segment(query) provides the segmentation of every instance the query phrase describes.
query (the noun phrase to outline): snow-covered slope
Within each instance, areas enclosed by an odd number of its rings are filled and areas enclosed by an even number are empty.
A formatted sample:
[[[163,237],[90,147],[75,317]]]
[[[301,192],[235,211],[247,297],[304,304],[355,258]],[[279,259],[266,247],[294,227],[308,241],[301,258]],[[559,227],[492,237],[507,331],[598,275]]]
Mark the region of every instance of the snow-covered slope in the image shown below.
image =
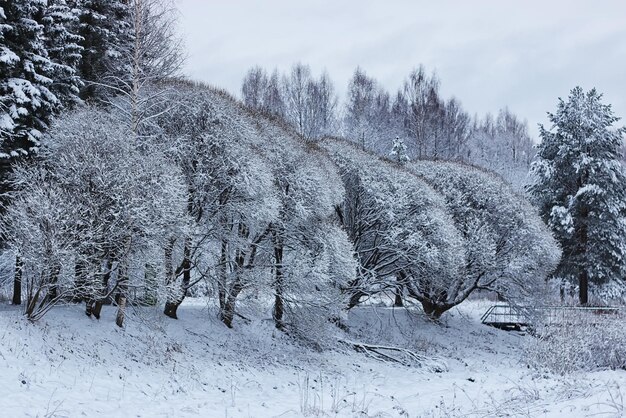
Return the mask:
[[[347,318],[350,334],[338,333],[338,339],[409,348],[414,352],[446,366],[447,371],[441,372],[376,360],[339,343],[334,350],[317,351],[303,346],[274,329],[269,313],[247,323],[242,322],[234,329],[228,329],[215,319],[207,300],[191,299],[182,306],[178,322],[165,317],[155,308],[139,308],[132,313],[124,330],[116,327],[113,320],[114,309],[106,306],[100,322],[86,317],[79,306],[58,307],[36,324],[25,321],[19,311],[7,305],[0,306],[0,416],[134,416],[138,417],[171,416],[235,417],[364,416],[392,417],[505,416],[555,417],[620,416],[624,413],[623,395],[626,388],[626,371],[607,371],[563,377],[539,374],[527,368],[521,360],[522,349],[530,336],[496,330],[480,324],[478,318],[489,302],[470,301],[445,316],[441,324],[432,323],[416,313],[404,309],[367,306],[354,309]]]

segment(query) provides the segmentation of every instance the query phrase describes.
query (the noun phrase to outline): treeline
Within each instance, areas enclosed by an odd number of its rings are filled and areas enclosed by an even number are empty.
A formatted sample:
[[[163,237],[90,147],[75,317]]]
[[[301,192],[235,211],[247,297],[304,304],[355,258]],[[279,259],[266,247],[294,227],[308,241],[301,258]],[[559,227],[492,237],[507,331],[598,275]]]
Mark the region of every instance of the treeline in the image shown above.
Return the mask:
[[[314,141],[326,135],[342,136],[369,150],[384,156],[390,152],[393,140],[397,138],[406,144],[409,158],[413,160],[442,160],[462,162],[480,166],[498,172],[520,191],[535,153],[526,122],[521,120],[506,108],[499,111],[497,116],[487,115],[482,118],[470,115],[456,98],[444,99],[440,92],[440,82],[435,74],[428,75],[423,65],[412,71],[395,94],[388,92],[361,68],[356,69],[347,87],[346,97],[340,101],[330,76],[325,72],[316,78],[307,65],[296,64],[284,75],[275,70],[270,73],[259,67],[250,68],[243,81],[241,91],[244,103],[253,108],[284,118],[305,138]]]
[[[138,138],[129,127],[123,111],[116,108],[84,108],[63,116],[47,134],[37,162],[18,167],[13,178],[16,191],[6,214],[5,240],[19,259],[22,282],[26,289],[26,315],[37,320],[59,301],[84,300],[88,314],[98,316],[103,303],[117,293],[118,325],[122,325],[130,290],[140,288],[145,302],[163,304],[165,314],[176,319],[178,308],[192,287],[202,282],[214,298],[222,321],[230,327],[238,317],[237,302],[246,294],[267,295],[258,299],[260,307],[268,307],[278,328],[314,341],[322,327],[341,321],[341,312],[377,295],[387,294],[401,304],[408,300],[422,305],[425,313],[436,318],[480,288],[494,291],[510,301],[519,302],[536,296],[559,257],[558,247],[534,210],[496,175],[459,163],[419,162],[402,164],[378,157],[343,139],[325,138],[312,145],[280,121],[257,114],[222,92],[186,82],[169,82],[164,101],[154,108],[150,124],[141,125]]]

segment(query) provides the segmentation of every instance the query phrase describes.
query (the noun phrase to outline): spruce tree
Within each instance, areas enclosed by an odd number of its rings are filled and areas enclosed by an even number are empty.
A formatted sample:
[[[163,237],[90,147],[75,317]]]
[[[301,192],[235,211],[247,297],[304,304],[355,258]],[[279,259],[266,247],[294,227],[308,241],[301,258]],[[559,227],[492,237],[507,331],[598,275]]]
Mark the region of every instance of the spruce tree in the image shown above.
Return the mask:
[[[53,115],[61,106],[59,101],[50,89],[53,82],[54,66],[49,58],[45,43],[43,20],[46,12],[46,2],[38,0],[0,0],[0,198],[2,211],[6,204],[7,192],[11,190],[8,181],[13,162],[18,158],[30,155],[37,151],[43,131],[46,129]],[[16,259],[13,304],[21,304],[21,261],[18,253]]]
[[[80,45],[83,49],[79,73],[85,84],[81,90],[80,97],[87,100],[94,99],[101,99],[111,90],[100,88],[104,77],[112,78],[130,71],[123,55],[132,39],[132,31],[129,19],[128,1],[110,0],[74,0],[75,5],[79,11],[79,26],[78,33],[82,38]],[[104,84],[111,85],[110,79]]]
[[[610,105],[602,104],[602,96],[594,89],[586,93],[579,87],[575,87],[566,101],[559,99],[556,113],[547,113],[553,127],[550,131],[540,126],[541,143],[538,147],[538,156],[531,166],[532,184],[527,188],[539,207],[540,213],[555,235],[563,249],[562,259],[554,275],[578,283],[580,304],[584,305],[589,302],[589,285],[593,286],[592,290],[623,288],[626,262],[626,225],[624,219],[626,207],[626,179],[619,158],[624,128],[615,129],[611,128],[619,119],[614,114]]]
[[[390,159],[395,161],[400,164],[403,164],[411,160],[409,159],[407,152],[407,147],[402,139],[397,136],[393,141],[392,145],[392,149],[389,154]]]
[[[53,82],[50,88],[65,107],[71,106],[77,102],[79,90],[83,85],[78,70],[82,57],[83,46],[79,46],[84,39],[77,34],[79,21],[78,10],[70,7],[65,0],[49,0],[43,21],[44,25],[45,43],[48,54],[53,64]]]
[[[42,133],[48,125],[53,114],[59,107],[60,103],[50,89],[54,70],[45,48],[43,32],[45,27],[37,20],[42,18],[45,12],[45,3],[37,0],[0,0],[0,153],[5,167],[9,159],[26,155],[37,149]]]

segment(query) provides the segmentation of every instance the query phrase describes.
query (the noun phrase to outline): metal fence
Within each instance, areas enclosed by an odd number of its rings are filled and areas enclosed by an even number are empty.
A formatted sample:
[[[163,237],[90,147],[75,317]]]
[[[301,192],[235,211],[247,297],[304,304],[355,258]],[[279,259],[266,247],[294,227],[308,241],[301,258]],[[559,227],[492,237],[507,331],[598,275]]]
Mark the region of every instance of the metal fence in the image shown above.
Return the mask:
[[[532,325],[546,325],[553,326],[584,323],[601,324],[606,319],[606,315],[617,315],[620,311],[620,307],[606,306],[585,307],[567,306],[518,306],[506,304],[500,304],[491,306],[480,319],[483,324],[505,329],[518,329]]]

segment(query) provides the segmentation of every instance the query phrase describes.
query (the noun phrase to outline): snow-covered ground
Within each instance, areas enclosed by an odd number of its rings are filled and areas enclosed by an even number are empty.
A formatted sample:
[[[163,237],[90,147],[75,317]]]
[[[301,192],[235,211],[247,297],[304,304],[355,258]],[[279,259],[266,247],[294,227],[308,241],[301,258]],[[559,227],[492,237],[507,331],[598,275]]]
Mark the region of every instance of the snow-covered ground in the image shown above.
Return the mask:
[[[429,358],[433,364],[445,364],[447,371],[437,372],[427,368],[380,361],[341,345],[321,351],[302,346],[274,329],[268,315],[247,323],[238,320],[234,329],[228,329],[215,319],[205,300],[190,299],[181,307],[178,321],[167,319],[155,308],[138,308],[130,315],[125,330],[114,325],[114,308],[105,306],[103,318],[99,321],[85,317],[82,306],[57,307],[38,323],[31,324],[13,307],[0,304],[0,416],[113,416],[136,417],[170,416],[235,417],[361,416],[394,417],[483,417],[506,416],[539,417],[620,417],[625,413],[626,371],[604,371],[558,376],[540,373],[528,368],[522,360],[523,348],[532,337],[518,333],[501,331],[481,325],[478,319],[490,302],[469,301],[445,316],[441,324],[436,324],[403,309],[368,307],[356,308],[349,316],[350,334],[339,335],[345,340],[404,347]]]

